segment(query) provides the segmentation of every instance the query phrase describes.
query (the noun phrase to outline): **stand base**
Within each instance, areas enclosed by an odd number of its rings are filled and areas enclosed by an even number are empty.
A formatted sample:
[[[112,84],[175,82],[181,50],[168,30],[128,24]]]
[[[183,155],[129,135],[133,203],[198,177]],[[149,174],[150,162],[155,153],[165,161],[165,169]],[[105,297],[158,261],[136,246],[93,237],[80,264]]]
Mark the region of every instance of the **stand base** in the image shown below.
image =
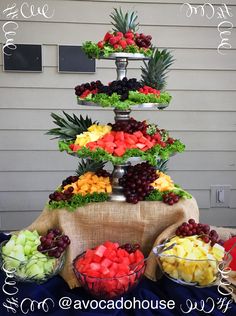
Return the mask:
[[[124,173],[125,175],[127,171],[127,168],[132,164],[129,162],[126,163],[118,165],[114,165],[114,169],[112,175],[112,193],[110,196],[109,200],[111,201],[124,202],[126,201],[126,197],[124,195],[123,191],[123,187],[119,185],[119,179],[123,177]]]

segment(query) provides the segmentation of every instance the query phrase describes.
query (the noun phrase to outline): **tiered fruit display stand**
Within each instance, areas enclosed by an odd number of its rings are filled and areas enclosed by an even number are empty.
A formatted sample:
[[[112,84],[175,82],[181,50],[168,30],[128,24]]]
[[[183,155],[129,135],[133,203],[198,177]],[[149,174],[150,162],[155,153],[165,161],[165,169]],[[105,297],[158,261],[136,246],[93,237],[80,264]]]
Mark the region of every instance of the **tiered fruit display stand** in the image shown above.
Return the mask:
[[[131,158],[126,163],[120,164],[115,165],[112,173],[112,193],[109,199],[111,201],[126,201],[126,198],[123,193],[123,187],[119,183],[119,179],[123,177],[126,174],[128,166],[130,166],[133,161],[140,161],[139,157],[133,157],[133,159]],[[149,58],[143,55],[138,53],[134,54],[130,53],[114,53],[107,57],[102,57],[102,59],[106,59],[115,61],[117,76],[117,80],[121,80],[127,76],[127,69],[129,61],[133,61],[148,60]],[[114,108],[115,117],[114,118],[115,122],[120,121],[125,121],[130,119],[131,109],[123,110],[116,108]],[[152,103],[144,103],[134,107],[141,110],[144,108],[154,108],[162,110],[168,106],[168,104]],[[79,104],[87,106],[93,105],[94,106],[100,107],[98,104],[81,101]]]

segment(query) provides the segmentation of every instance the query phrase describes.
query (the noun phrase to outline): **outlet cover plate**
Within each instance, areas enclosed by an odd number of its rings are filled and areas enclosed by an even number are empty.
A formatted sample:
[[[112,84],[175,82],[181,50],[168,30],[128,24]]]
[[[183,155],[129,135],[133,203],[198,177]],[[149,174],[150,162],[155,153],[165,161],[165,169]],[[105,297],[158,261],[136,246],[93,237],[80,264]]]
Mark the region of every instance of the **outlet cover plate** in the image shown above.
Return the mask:
[[[220,207],[229,208],[230,206],[230,201],[231,185],[212,185],[211,188],[211,207],[215,208]],[[223,197],[223,202],[220,202],[218,199],[218,193],[219,191],[223,192],[221,197]]]

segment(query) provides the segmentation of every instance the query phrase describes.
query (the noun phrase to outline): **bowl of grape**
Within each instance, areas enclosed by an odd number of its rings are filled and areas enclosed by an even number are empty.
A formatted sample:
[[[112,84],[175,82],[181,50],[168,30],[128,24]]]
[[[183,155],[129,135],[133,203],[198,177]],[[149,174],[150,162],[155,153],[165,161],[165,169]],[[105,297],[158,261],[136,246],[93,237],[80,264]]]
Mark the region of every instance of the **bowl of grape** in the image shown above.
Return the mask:
[[[74,259],[73,264],[74,272],[80,284],[93,296],[100,299],[113,299],[123,295],[130,291],[138,284],[144,273],[145,269],[145,261],[143,253],[142,253],[138,244],[133,245],[127,244],[121,246],[117,243],[106,241],[105,243],[87,251],[81,254]]]
[[[179,226],[176,231],[176,235],[170,238],[163,243],[153,248],[153,251],[157,258],[158,263],[163,274],[173,281],[183,285],[187,285],[199,287],[207,287],[215,285],[219,282],[221,275],[220,271],[222,268],[227,266],[231,259],[229,255],[225,252],[222,241],[215,230],[210,230],[210,226],[206,224],[196,223],[194,219],[190,219],[187,224],[186,222]]]
[[[12,235],[10,239],[1,243],[0,248],[0,259],[1,269],[6,273],[10,273],[18,282],[34,282],[39,284],[45,282],[50,278],[59,273],[63,267],[65,260],[65,253],[66,249],[70,243],[69,237],[65,235],[58,229],[50,229],[45,236],[40,236],[36,230],[34,231],[24,230],[15,235]]]

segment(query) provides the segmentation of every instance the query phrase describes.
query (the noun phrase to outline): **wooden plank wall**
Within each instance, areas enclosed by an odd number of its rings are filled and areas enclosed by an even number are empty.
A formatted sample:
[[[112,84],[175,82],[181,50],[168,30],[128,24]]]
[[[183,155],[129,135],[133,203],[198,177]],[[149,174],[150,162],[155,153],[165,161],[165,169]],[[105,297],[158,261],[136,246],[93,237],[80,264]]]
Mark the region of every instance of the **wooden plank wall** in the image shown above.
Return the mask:
[[[135,110],[134,116],[141,119],[145,117],[170,130],[173,135],[180,138],[187,146],[186,153],[172,157],[169,167],[169,172],[177,183],[181,184],[195,196],[201,210],[201,220],[217,225],[236,226],[236,103],[236,32],[234,26],[230,39],[232,49],[225,51],[226,55],[221,55],[216,51],[220,40],[217,28],[219,22],[216,18],[209,20],[198,15],[188,18],[180,11],[181,1],[177,0],[159,1],[57,1],[47,0],[49,7],[55,10],[53,18],[47,20],[39,16],[27,20],[19,18],[17,22],[19,26],[14,43],[35,44],[43,44],[43,73],[5,73],[2,69],[2,54],[0,58],[0,216],[1,229],[18,229],[30,224],[38,215],[46,202],[48,195],[64,178],[72,173],[76,167],[77,160],[57,151],[56,141],[51,141],[44,133],[53,126],[50,113],[62,110],[90,115],[102,122],[112,121],[113,112],[108,110],[81,109],[76,104],[73,88],[77,83],[99,79],[106,82],[115,78],[114,62],[108,61],[98,61],[96,74],[59,74],[57,70],[58,59],[57,54],[57,44],[78,45],[89,39],[98,41],[109,28],[109,15],[113,8],[121,6],[125,9],[134,9],[138,11],[142,29],[145,34],[152,34],[155,45],[171,49],[176,59],[168,78],[168,89],[174,97],[168,110],[161,112],[147,110],[143,112]],[[230,208],[210,208],[210,185],[227,184],[232,186]],[[9,0],[0,0],[0,44],[5,43],[2,27],[6,21],[3,11],[8,6]],[[130,62],[128,76],[140,77],[140,63]],[[236,4],[234,0],[226,1],[234,16],[230,19],[236,24]],[[42,1],[34,0],[34,5],[42,6]],[[212,1],[217,9],[218,1]],[[19,5],[24,1],[17,1]],[[196,0],[191,4],[200,2]]]

